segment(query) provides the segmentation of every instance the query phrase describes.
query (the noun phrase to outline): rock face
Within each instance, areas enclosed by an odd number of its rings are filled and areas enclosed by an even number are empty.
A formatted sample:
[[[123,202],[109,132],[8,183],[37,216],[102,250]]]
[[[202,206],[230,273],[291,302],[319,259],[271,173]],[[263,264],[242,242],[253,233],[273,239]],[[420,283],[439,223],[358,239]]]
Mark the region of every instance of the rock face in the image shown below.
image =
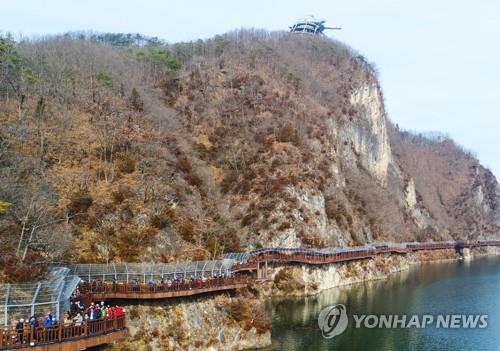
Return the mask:
[[[382,96],[379,86],[374,83],[371,84],[367,83],[353,91],[350,97],[350,103],[354,109],[358,110],[359,118],[357,123],[349,124],[343,131],[344,137],[339,140],[351,142],[355,152],[359,157],[362,166],[380,183],[386,185],[388,171],[392,161],[392,156],[387,127],[387,123]]]
[[[261,290],[263,294],[273,296],[295,296],[312,295],[324,290],[346,285],[349,285],[370,280],[385,279],[389,275],[393,273],[408,269],[415,261],[414,256],[385,255],[387,256],[378,256],[373,259],[320,266],[315,266],[301,265],[289,267],[280,267],[272,269],[270,276],[272,283],[264,285]]]
[[[271,341],[268,321],[263,320],[264,324],[257,324],[251,320],[244,320],[237,310],[230,311],[240,304],[252,303],[252,308],[259,310],[259,318],[263,317],[261,301],[252,300],[244,301],[220,295],[213,298],[203,298],[192,301],[178,301],[166,303],[151,303],[126,306],[127,316],[127,323],[130,335],[128,339],[105,349],[112,351],[125,350],[136,351],[191,350],[189,351],[202,350],[212,351],[219,350],[238,350],[260,348],[270,345]],[[253,318],[255,314],[247,317]]]
[[[328,159],[314,165],[316,170],[326,170],[324,182],[318,187],[312,184],[288,185],[284,191],[286,195],[277,201],[275,217],[287,211],[287,202],[296,204],[287,218],[289,225],[276,225],[266,229],[261,229],[258,244],[264,246],[285,246],[294,247],[362,244],[375,241],[417,241],[465,238],[484,238],[497,236],[499,219],[498,203],[499,195],[498,186],[490,172],[479,165],[478,161],[448,139],[435,140],[426,136],[411,136],[394,128],[386,118],[382,95],[377,82],[365,82],[352,90],[349,96],[349,114],[354,115],[347,120],[332,118],[326,120],[326,130],[331,139],[326,141]],[[451,170],[458,169],[457,174],[449,178]],[[312,149],[317,145],[311,140]],[[434,168],[434,162],[440,163]],[[397,154],[392,151],[393,145]]]
[[[404,255],[392,254],[380,255],[370,259],[318,266],[311,265],[275,266],[270,266],[269,281],[254,287],[264,296],[302,296],[313,295],[325,290],[337,287],[359,283],[372,280],[386,279],[391,274],[407,270],[413,265],[429,262],[456,260],[470,261],[477,257],[500,254],[500,248],[496,247],[482,247],[484,248],[464,249],[460,255],[454,250],[421,251]]]
[[[459,256],[454,250],[421,251],[404,255],[397,255],[389,254],[375,257],[371,259],[319,266],[306,265],[278,266],[270,268],[269,277],[270,281],[255,287],[265,296],[302,296],[313,295],[325,290],[337,287],[359,283],[372,280],[386,279],[389,275],[399,272],[408,270],[412,265],[416,265],[424,262],[456,260],[461,259],[468,261],[483,255],[499,255],[500,249],[494,247],[466,250]]]

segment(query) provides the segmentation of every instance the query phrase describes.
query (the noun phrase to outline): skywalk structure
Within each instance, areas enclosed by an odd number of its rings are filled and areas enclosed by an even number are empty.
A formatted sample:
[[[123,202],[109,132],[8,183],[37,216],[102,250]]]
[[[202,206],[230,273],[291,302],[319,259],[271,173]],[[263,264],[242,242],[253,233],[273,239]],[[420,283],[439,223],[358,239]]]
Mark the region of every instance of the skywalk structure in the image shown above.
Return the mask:
[[[51,268],[46,280],[28,284],[0,284],[0,350],[65,351],[75,351],[115,341],[126,336],[125,316],[86,322],[79,325],[58,323],[48,328],[31,328],[27,326],[21,331],[13,327],[14,322],[22,318],[27,319],[31,316],[39,316],[52,313],[56,321],[61,321],[61,314],[70,309],[70,302],[74,291],[79,288],[80,298],[86,298],[90,301],[108,301],[112,299],[147,299],[172,298],[242,288],[248,284],[248,277],[244,274],[236,275],[235,273],[250,273],[257,272],[257,280],[267,280],[268,264],[284,265],[297,264],[320,265],[372,258],[377,255],[400,254],[430,250],[454,250],[459,253],[466,249],[491,246],[500,247],[500,240],[476,240],[472,241],[453,241],[412,243],[377,243],[354,247],[308,248],[287,248],[283,247],[263,248],[241,253],[227,253],[219,260],[159,264],[135,263],[107,264],[78,264]]]
[[[229,259],[218,260],[170,263],[164,264],[132,263],[90,264],[77,264],[67,266],[71,274],[77,276],[85,281],[97,281],[121,283],[133,283],[146,284],[151,281],[165,280],[170,279],[170,280],[203,277],[223,276],[227,277],[232,274],[231,268],[233,264],[233,260]]]
[[[70,310],[70,298],[80,281],[80,277],[69,274],[70,269],[63,267],[52,269],[47,280],[34,283],[26,284],[6,284],[0,285],[0,325],[7,325],[12,321],[22,318],[26,319],[35,315],[45,315],[51,312],[58,321],[63,312]]]

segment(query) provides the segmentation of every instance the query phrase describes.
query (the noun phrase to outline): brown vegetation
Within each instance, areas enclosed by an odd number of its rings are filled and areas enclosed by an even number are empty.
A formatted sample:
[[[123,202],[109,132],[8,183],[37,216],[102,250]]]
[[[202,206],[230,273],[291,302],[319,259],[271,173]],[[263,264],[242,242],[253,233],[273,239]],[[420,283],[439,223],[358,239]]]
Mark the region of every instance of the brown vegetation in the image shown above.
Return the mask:
[[[352,147],[352,129],[365,138],[370,137],[362,106],[354,106],[350,100],[352,92],[365,85],[377,86],[375,69],[349,47],[326,38],[312,38],[280,32],[238,31],[207,40],[169,45],[154,40],[146,46],[132,42],[125,46],[105,45],[94,36],[65,35],[15,43],[7,38],[0,38],[0,229],[2,254],[0,264],[10,280],[25,278],[11,269],[59,260],[92,262],[188,259],[266,245],[281,233],[296,232],[299,245],[359,244],[377,240],[425,240],[430,238],[475,236],[494,232],[493,219],[496,207],[496,180],[471,157],[449,142],[423,144],[391,130],[391,143],[398,163],[390,169],[386,185],[381,183],[361,165],[361,154]],[[428,217],[428,226],[420,228],[404,203],[405,177],[413,177],[417,190],[417,208]],[[487,215],[472,201],[480,188],[491,211]],[[311,199],[325,199],[325,208],[309,209]]]

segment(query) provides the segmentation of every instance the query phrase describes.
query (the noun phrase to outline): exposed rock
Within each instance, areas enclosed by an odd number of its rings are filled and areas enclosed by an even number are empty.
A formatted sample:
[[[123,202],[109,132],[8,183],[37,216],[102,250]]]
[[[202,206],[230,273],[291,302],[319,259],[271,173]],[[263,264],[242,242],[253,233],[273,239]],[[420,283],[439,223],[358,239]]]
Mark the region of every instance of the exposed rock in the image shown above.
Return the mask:
[[[316,294],[320,291],[341,286],[354,284],[371,280],[385,279],[392,274],[409,269],[413,265],[423,262],[446,260],[457,260],[459,257],[454,250],[437,250],[433,251],[422,251],[405,255],[391,254],[376,256],[372,259],[368,259],[320,266],[306,265],[281,266],[271,267],[269,274],[270,281],[254,287],[266,296],[303,296]]]
[[[212,350],[241,350],[269,346],[271,342],[269,324],[264,320],[262,325],[256,324],[254,320],[246,321],[243,317],[254,318],[256,312],[260,319],[264,316],[261,302],[250,298],[242,303],[249,303],[255,311],[249,311],[253,315],[248,316],[232,315],[230,308],[234,306],[238,307],[242,300],[221,295],[211,298],[200,298],[193,301],[182,300],[132,305],[126,306],[127,316],[127,324],[130,335],[128,339],[106,348],[103,350],[116,351],[158,351],[169,350],[176,351],[187,350],[191,351]]]
[[[356,89],[351,95],[350,100],[353,107],[359,110],[359,115],[360,119],[355,123],[347,124],[343,132],[346,139],[350,139],[356,153],[360,155],[361,164],[379,181],[384,184],[386,183],[388,170],[392,157],[389,139],[386,124],[385,109],[381,93],[378,85],[367,83]]]

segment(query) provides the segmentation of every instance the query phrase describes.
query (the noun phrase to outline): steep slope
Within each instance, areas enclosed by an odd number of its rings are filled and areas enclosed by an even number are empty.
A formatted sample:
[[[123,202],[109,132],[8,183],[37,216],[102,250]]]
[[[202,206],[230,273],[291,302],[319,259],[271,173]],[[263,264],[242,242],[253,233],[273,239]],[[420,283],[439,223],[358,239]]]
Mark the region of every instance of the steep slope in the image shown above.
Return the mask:
[[[462,238],[475,239],[496,233],[498,222],[498,185],[494,176],[489,170],[480,165],[475,157],[458,146],[450,139],[442,136],[430,137],[413,135],[407,132],[403,132],[390,127],[391,143],[395,157],[401,166],[414,180],[413,187],[420,203],[433,214],[433,222],[439,232],[445,233],[456,239]]]
[[[386,118],[383,99],[374,68],[347,46],[325,38],[257,31],[239,31],[205,41],[167,45],[154,40],[117,47],[104,39],[70,35],[23,43],[1,42],[0,129],[0,200],[9,204],[0,219],[2,255],[0,264],[7,280],[31,278],[47,261],[164,261],[212,257],[224,252],[271,245],[302,246],[354,245],[377,241],[429,240],[496,236],[498,186],[493,175],[449,141],[426,143],[393,129]]]

